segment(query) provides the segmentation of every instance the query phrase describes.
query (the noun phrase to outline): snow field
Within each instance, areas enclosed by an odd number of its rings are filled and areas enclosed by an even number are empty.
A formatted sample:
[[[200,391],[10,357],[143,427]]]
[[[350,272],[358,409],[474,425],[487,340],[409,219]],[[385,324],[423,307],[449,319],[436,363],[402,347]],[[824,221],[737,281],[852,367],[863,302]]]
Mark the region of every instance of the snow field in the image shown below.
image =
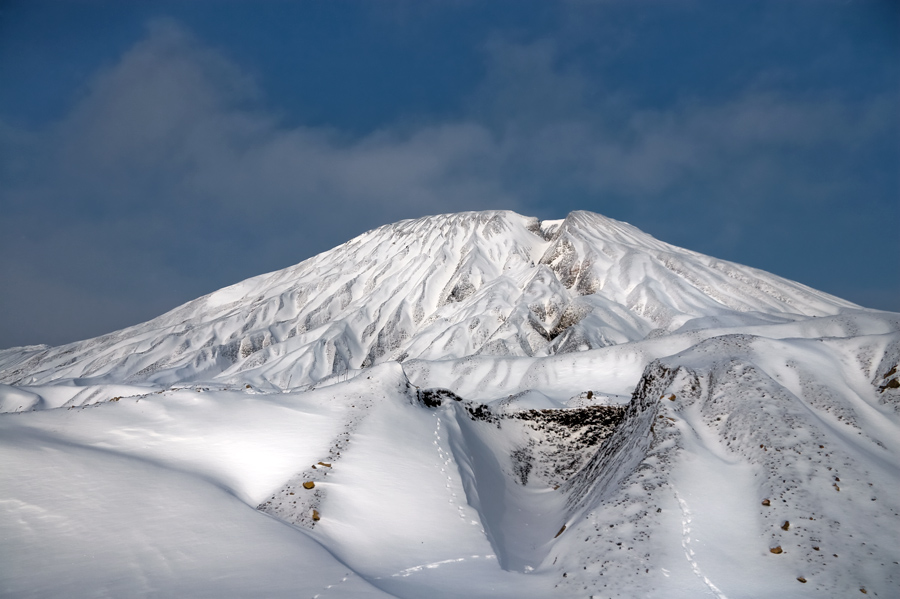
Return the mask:
[[[0,350],[0,597],[218,597],[571,598],[894,597],[900,593],[900,315],[867,310],[778,277],[667,245],[624,223],[580,211],[552,223],[501,211],[430,217],[384,226],[293,267],[256,277],[186,304],[148,323],[60,348],[37,346]]]
[[[223,488],[203,478],[155,464],[150,460],[54,439],[52,433],[38,429],[14,430],[4,423],[0,444],[5,466],[0,471],[0,488],[6,489],[0,507],[0,596],[16,598],[173,596],[209,598],[258,596],[263,585],[267,595],[313,596],[352,572],[314,541],[261,514]],[[352,575],[344,585],[345,597],[388,597],[361,579]]]

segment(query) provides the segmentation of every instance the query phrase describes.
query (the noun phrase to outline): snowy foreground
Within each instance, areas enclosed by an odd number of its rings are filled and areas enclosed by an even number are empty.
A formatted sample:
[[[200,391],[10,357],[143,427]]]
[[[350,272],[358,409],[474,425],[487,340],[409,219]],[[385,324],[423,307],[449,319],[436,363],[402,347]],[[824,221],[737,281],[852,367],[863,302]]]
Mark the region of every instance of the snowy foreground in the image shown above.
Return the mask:
[[[0,351],[0,597],[162,597],[458,598],[636,597],[900,597],[900,314],[869,310],[767,273],[667,245],[623,223],[582,211],[549,223],[503,211],[431,217],[382,227],[301,264],[220,290],[136,327],[60,347],[33,346]]]

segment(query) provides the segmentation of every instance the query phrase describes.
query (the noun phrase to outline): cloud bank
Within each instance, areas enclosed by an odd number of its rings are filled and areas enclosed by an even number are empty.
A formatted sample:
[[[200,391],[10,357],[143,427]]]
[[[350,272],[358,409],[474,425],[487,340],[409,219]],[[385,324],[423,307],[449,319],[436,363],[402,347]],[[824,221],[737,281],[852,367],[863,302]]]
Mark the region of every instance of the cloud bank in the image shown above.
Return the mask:
[[[331,127],[287,126],[266,103],[263,89],[237,64],[203,44],[174,20],[151,22],[145,38],[91,80],[63,120],[35,132],[0,124],[0,141],[9,150],[2,169],[5,233],[0,243],[0,277],[9,282],[0,309],[13,316],[0,322],[0,346],[76,340],[149,318],[181,302],[243,278],[292,264],[377,225],[427,214],[489,208],[507,208],[544,217],[561,217],[572,208],[588,208],[647,227],[670,227],[670,241],[705,251],[732,247],[755,221],[778,217],[779,210],[808,211],[838,210],[859,181],[846,178],[847,169],[864,169],[872,149],[896,140],[897,112],[892,98],[797,97],[756,86],[716,103],[690,97],[665,108],[648,107],[561,59],[553,39],[521,44],[496,39],[485,46],[486,75],[479,88],[465,99],[463,115],[453,119],[390,123],[359,136]],[[699,247],[686,242],[699,228],[715,240]]]

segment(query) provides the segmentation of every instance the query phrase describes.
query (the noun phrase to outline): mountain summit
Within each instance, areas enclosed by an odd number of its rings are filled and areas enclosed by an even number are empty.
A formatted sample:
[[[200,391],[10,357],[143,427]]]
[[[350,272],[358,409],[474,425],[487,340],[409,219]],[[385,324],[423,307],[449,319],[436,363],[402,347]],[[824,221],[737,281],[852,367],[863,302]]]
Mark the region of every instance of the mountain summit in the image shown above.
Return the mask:
[[[229,286],[140,325],[62,347],[31,346],[0,351],[0,597],[233,597],[290,596],[390,599],[646,597],[658,599],[895,596],[900,585],[900,314],[870,310],[764,272],[668,245],[622,222],[578,211],[559,221],[538,221],[505,210],[426,217],[381,227],[292,267]]]

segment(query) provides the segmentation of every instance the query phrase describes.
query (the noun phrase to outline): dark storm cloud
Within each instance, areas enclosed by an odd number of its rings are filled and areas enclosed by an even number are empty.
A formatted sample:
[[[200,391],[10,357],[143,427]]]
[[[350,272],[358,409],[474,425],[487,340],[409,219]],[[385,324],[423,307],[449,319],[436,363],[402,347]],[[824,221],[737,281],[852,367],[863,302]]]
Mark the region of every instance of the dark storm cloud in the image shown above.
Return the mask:
[[[364,134],[350,134],[336,126],[289,126],[264,105],[264,90],[237,64],[200,42],[173,20],[152,21],[146,36],[108,68],[95,75],[74,107],[60,122],[33,133],[0,124],[3,145],[12,149],[3,167],[5,234],[0,242],[0,277],[12,283],[1,299],[0,346],[40,342],[57,343],[95,335],[154,316],[174,305],[248,276],[292,264],[374,226],[425,214],[500,207],[559,219],[570,209],[586,208],[631,220],[670,241],[711,253],[733,247],[755,222],[778,218],[788,197],[794,210],[847,210],[841,202],[859,181],[845,177],[849,169],[860,168],[876,147],[896,140],[897,116],[891,96],[849,100],[837,95],[794,95],[754,85],[716,101],[687,97],[664,107],[649,106],[598,78],[588,76],[577,62],[563,58],[554,39],[514,43],[497,37],[485,45],[486,76],[459,117],[388,124]],[[702,232],[706,245],[691,244]]]

